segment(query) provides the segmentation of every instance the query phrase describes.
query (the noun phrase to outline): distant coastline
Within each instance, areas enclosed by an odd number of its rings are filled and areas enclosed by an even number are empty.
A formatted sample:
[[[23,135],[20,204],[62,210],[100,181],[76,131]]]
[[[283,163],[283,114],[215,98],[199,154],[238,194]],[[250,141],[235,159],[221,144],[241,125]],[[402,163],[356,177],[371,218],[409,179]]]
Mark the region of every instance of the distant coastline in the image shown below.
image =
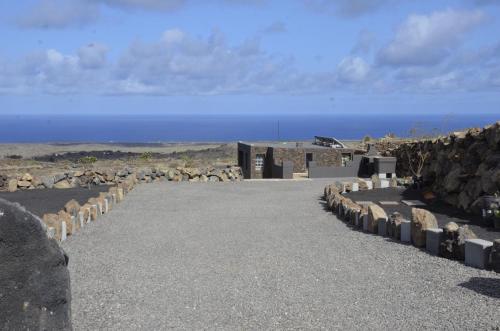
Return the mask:
[[[500,114],[435,114],[418,115],[406,114],[368,114],[361,116],[357,114],[297,114],[213,115],[181,115],[177,114],[167,115],[72,115],[1,115],[0,143],[55,143],[59,144],[78,143],[105,143],[142,146],[151,146],[155,144],[182,143],[219,143],[243,140],[252,141],[309,140],[315,135],[333,136],[345,140],[353,140],[360,139],[367,135],[377,138],[389,133],[402,137],[406,136],[413,127],[422,131],[444,133],[471,127],[482,127],[500,120]]]

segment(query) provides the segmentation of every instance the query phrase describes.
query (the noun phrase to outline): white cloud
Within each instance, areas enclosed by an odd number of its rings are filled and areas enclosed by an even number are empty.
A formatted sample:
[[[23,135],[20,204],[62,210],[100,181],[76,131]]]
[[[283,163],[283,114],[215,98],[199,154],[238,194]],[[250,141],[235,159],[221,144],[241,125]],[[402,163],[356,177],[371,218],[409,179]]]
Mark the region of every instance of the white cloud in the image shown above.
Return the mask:
[[[337,68],[337,74],[340,81],[350,83],[360,83],[366,80],[368,76],[370,71],[370,66],[362,58],[358,57],[345,57],[340,63]]]
[[[442,61],[450,54],[452,50],[459,46],[464,34],[481,24],[485,20],[486,16],[480,11],[458,11],[449,9],[441,12],[435,12],[429,15],[412,15],[399,27],[394,38],[386,47],[382,49],[378,55],[378,62],[382,64],[399,66],[402,65],[434,65]]]
[[[51,28],[64,28],[70,26],[81,26],[96,21],[99,15],[99,10],[97,5],[89,3],[84,0],[41,0],[27,12],[18,18],[17,22],[20,27],[27,28],[40,28],[44,29]]]
[[[136,8],[140,9],[151,10],[170,11],[175,10],[179,8],[185,4],[186,0],[87,0],[101,3],[110,6],[125,8]]]
[[[395,0],[301,0],[307,8],[316,12],[321,13],[334,14],[347,17],[356,17],[375,11],[384,6],[395,3]]]
[[[108,48],[104,45],[97,43],[92,43],[80,48],[78,51],[78,56],[79,62],[82,67],[86,69],[97,69],[101,68],[106,65]]]

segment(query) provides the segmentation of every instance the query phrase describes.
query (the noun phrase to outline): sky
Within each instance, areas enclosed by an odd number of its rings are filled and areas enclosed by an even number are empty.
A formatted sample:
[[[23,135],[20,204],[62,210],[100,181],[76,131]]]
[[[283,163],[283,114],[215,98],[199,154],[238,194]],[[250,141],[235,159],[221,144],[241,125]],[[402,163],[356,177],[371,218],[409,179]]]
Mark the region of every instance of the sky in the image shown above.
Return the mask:
[[[108,113],[140,114],[145,113],[391,113],[405,114],[500,113],[500,0],[218,0],[22,0],[0,2],[0,32],[3,42],[0,48],[0,114],[49,113],[93,114]]]

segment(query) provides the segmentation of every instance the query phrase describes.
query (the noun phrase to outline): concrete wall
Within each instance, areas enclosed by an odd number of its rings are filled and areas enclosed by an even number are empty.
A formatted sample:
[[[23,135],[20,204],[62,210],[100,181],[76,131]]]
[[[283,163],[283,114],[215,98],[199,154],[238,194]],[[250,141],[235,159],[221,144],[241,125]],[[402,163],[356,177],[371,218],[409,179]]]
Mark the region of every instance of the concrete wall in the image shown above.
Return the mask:
[[[282,161],[284,162],[280,165],[273,164],[273,169],[272,178],[291,179],[293,178],[293,162],[289,161]]]
[[[357,177],[360,172],[361,161],[364,157],[361,155],[354,155],[353,160],[347,163],[346,166],[320,166],[314,161],[309,163],[309,167],[308,178],[325,178],[348,177]]]

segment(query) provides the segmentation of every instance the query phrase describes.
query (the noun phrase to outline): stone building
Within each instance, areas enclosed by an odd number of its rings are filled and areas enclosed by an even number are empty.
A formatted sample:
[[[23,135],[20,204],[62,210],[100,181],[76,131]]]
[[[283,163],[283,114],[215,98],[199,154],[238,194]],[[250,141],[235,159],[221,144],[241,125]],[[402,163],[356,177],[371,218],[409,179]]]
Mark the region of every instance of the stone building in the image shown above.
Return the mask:
[[[334,138],[316,137],[314,142],[289,142],[267,143],[252,143],[238,142],[238,164],[241,168],[245,179],[264,178],[291,178],[293,173],[307,173],[310,164],[314,164],[321,167],[340,167],[345,166],[354,158],[354,150],[350,149]]]

